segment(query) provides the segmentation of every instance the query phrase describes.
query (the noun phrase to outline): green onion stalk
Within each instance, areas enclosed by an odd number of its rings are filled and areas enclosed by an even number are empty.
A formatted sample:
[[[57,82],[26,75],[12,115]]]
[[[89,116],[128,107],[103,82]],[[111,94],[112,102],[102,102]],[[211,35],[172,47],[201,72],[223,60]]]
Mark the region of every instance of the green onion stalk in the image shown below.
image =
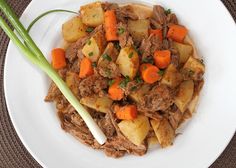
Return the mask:
[[[96,140],[99,142],[97,143],[104,144],[106,141],[106,137],[91,116],[79,102],[78,100],[55,70],[54,70],[50,64],[46,59],[43,54],[37,46],[29,35],[27,31],[21,23],[18,18],[5,1],[6,0],[0,0],[0,9],[5,15],[8,20],[12,25],[22,39],[23,43],[18,37],[11,29],[2,17],[0,15],[0,26],[11,40],[18,48],[24,55],[27,59],[37,66],[47,74],[57,86],[65,97],[76,110],[83,119]],[[32,25],[38,20],[42,17],[41,15]],[[29,31],[32,26],[28,28]]]

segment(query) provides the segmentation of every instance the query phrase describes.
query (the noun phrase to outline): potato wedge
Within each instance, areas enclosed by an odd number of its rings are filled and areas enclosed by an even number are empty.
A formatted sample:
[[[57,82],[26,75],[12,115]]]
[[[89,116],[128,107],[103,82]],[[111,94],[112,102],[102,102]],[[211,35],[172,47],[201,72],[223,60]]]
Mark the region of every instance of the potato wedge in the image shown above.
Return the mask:
[[[78,17],[74,17],[62,25],[62,33],[64,40],[66,40],[68,42],[74,42],[78,40],[80,38],[86,35],[87,34],[86,32],[86,28],[87,28],[82,22],[81,18],[77,16]]]
[[[110,98],[106,97],[102,97],[94,96],[92,97],[85,97],[80,100],[80,103],[99,112],[107,113],[110,109],[113,102]]]
[[[183,75],[185,79],[192,79],[196,81],[199,80],[201,80],[205,72],[205,67],[202,62],[199,62],[201,61],[195,58],[191,57],[190,57],[186,63],[185,64],[182,70],[181,71],[181,72]]]
[[[162,118],[164,119],[157,121],[159,120],[152,120],[150,121],[156,135],[159,143],[160,143],[161,147],[164,148],[169,146],[172,145],[173,141],[175,137],[175,132],[166,118]]]
[[[161,84],[164,84],[171,88],[175,88],[177,86],[181,83],[183,79],[182,75],[178,72],[177,68],[172,64],[170,64],[165,71],[165,72],[161,80]]]
[[[199,95],[195,95],[189,104],[188,109],[191,114],[193,114],[194,113],[197,106],[198,105]]]
[[[84,46],[82,50],[82,53],[93,62],[97,62],[100,56],[104,50],[105,44],[105,39],[104,35],[100,32],[99,32],[94,35],[94,36],[90,38]]]
[[[193,80],[187,80],[189,81],[185,81],[180,84],[179,89],[177,96],[176,96],[174,101],[176,105],[180,110],[183,114],[184,113],[188,106],[188,105],[190,102],[193,96],[194,90],[194,84]]]
[[[76,96],[78,93],[78,83],[80,79],[79,80],[79,75],[77,73],[71,72],[67,72],[66,75],[66,83],[68,87],[72,90],[72,91]]]
[[[147,140],[148,146],[149,148],[153,147],[159,143],[157,137],[155,136],[153,137],[149,137]]]
[[[109,42],[111,43],[108,43],[105,49],[103,54],[108,54],[106,55],[110,56],[112,62],[113,61],[115,62],[117,58],[118,54],[118,52],[113,43]],[[102,57],[100,57],[98,61],[98,66],[103,67],[101,68],[106,68],[106,67],[109,63],[110,61],[106,59],[105,59]]]
[[[128,29],[133,39],[136,44],[139,44],[143,39],[148,37],[148,32],[150,25],[150,21],[146,19],[141,19],[137,20],[128,20]]]
[[[134,4],[130,5],[132,6],[134,12],[138,17],[140,19],[147,19],[151,17],[152,15],[152,11],[149,6],[147,6],[139,4]]]
[[[177,42],[173,42],[173,46],[178,50],[180,58],[179,62],[180,64],[184,64],[193,53],[193,47],[191,45],[179,43]]]
[[[117,65],[118,64],[120,71],[122,75],[127,76],[131,79],[133,79],[136,75],[139,69],[139,58],[138,54],[133,47],[124,47],[126,48],[122,48],[120,52],[116,61]]]
[[[145,116],[139,115],[137,118],[131,121],[132,120],[124,120],[119,123],[118,126],[119,127],[121,131],[124,135],[128,139],[133,143],[138,146],[142,144],[143,141],[146,137],[149,131],[150,127],[149,121],[147,117]]]
[[[82,19],[82,21],[85,25],[95,27],[101,24],[103,24],[104,20],[104,12],[102,7],[101,2],[95,2],[84,6],[81,6],[80,11]]]
[[[149,84],[145,84],[141,86],[140,89],[136,90],[136,91],[131,93],[129,96],[131,99],[137,103],[140,103],[142,101],[142,97],[151,89],[151,86]]]

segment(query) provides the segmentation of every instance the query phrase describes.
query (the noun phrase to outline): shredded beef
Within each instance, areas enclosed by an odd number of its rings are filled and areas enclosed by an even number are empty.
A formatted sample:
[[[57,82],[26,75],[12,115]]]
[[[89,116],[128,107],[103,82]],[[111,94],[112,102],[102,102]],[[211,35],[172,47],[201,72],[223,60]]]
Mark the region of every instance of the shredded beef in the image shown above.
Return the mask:
[[[150,35],[147,39],[143,39],[143,41],[142,41],[139,49],[142,54],[142,59],[143,59],[154,54],[155,51],[158,50],[162,49],[162,43],[160,38],[156,35]]]
[[[93,94],[97,94],[104,89],[105,89],[109,86],[108,85],[107,79],[104,78],[99,75],[95,74],[95,75],[90,76],[82,80],[79,85],[79,92],[82,97],[84,97],[89,96]]]
[[[120,22],[119,21],[117,28],[118,26],[118,30],[120,29],[124,30],[124,32],[120,34],[119,35],[119,44],[121,48],[125,48],[124,47],[133,45],[133,42],[132,37],[131,37],[129,32],[128,31],[127,24]]]
[[[171,125],[174,129],[177,129],[179,126],[183,117],[183,115],[179,109],[178,109],[176,105],[174,105],[167,110],[168,114],[168,117],[167,117]]]
[[[162,24],[166,23],[167,17],[165,13],[165,11],[163,7],[159,5],[155,5],[153,8],[153,15],[152,17],[157,23],[162,25]]]
[[[104,133],[107,137],[107,138],[111,138],[116,132],[116,131],[109,116],[109,114],[106,114],[105,117],[103,117],[100,121],[99,119],[98,124]]]
[[[117,20],[120,22],[126,23],[127,22],[127,18],[129,18],[133,20],[137,20],[138,18],[138,17],[134,12],[132,6],[128,5],[126,6],[120,7],[116,9],[116,12]]]
[[[175,14],[173,13],[172,13],[168,15],[167,18],[167,23],[170,24],[178,24],[178,20]]]
[[[158,110],[164,111],[170,107],[173,103],[173,97],[172,93],[168,87],[164,85],[159,85],[161,86],[156,86],[143,97],[141,102],[139,106],[138,104],[138,109],[141,111],[160,111]]]
[[[120,74],[119,67],[113,62],[109,62],[105,68],[104,67],[102,68],[99,67],[99,74],[104,77],[111,78],[115,78],[119,76],[120,76]]]
[[[60,91],[54,82],[53,81],[50,85],[48,92],[44,100],[47,102],[51,102],[55,100],[57,97],[61,95],[61,92]]]
[[[102,9],[103,7],[104,11],[111,10],[115,10],[120,7],[119,6],[117,3],[113,3],[105,2],[103,3],[102,4]]]

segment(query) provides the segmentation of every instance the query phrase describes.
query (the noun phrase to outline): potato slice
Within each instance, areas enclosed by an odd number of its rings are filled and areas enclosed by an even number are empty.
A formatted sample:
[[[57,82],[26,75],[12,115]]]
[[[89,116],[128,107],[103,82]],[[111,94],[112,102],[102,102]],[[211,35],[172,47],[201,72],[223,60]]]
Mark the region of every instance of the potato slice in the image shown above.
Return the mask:
[[[151,17],[152,15],[152,11],[149,6],[147,6],[140,4],[132,4],[133,12],[137,15],[139,19],[147,19]]]
[[[179,59],[180,64],[184,64],[193,53],[193,47],[191,45],[179,43],[177,42],[173,42],[173,46],[178,50],[180,57],[180,61]]]
[[[67,86],[71,89],[74,94],[77,95],[78,91],[78,89],[79,75],[77,73],[71,72],[67,72],[66,75],[66,82]]]
[[[142,97],[151,89],[150,85],[146,84],[145,84],[143,85],[142,85],[140,89],[136,90],[136,91],[131,93],[129,96],[131,99],[137,103],[140,103],[142,101]]]
[[[161,82],[161,84],[164,84],[171,88],[174,88],[180,84],[183,79],[182,75],[181,75],[173,64],[170,64],[167,69],[166,69],[162,79]]]
[[[143,141],[146,137],[149,131],[150,127],[149,121],[147,117],[145,116],[139,115],[136,119],[132,120],[124,120],[119,123],[118,126],[119,127],[121,131],[124,135],[128,139],[133,143],[138,146],[142,144]]]
[[[169,146],[172,145],[173,141],[175,137],[175,132],[166,118],[161,119],[163,120],[152,120],[150,121],[156,135],[159,143],[160,143],[161,147],[164,148]]]
[[[149,137],[147,140],[148,146],[149,148],[153,147],[159,143],[157,137],[155,136],[153,137]]]
[[[195,58],[191,57],[190,57],[186,63],[185,64],[182,70],[181,71],[184,76],[186,79],[201,80],[203,75],[205,72],[205,67],[202,62],[199,62],[201,61]]]
[[[150,21],[146,19],[140,19],[138,20],[128,20],[128,29],[135,43],[139,44],[143,39],[148,37],[148,32],[150,25]]]
[[[94,96],[92,97],[85,97],[80,100],[80,103],[99,112],[107,113],[110,109],[113,102],[110,98],[106,97],[102,97]]]
[[[104,12],[102,7],[101,2],[95,2],[84,6],[81,6],[80,11],[82,19],[82,21],[85,25],[95,27],[101,24],[103,24],[104,20]]]
[[[193,96],[194,90],[194,84],[193,80],[187,80],[189,81],[185,81],[181,83],[179,87],[179,91],[174,101],[176,105],[180,110],[183,114],[184,113],[188,106],[188,105],[190,102]]]
[[[62,25],[62,33],[64,40],[66,40],[68,42],[74,42],[78,40],[80,38],[86,35],[87,34],[86,32],[86,28],[87,28],[82,22],[81,18],[77,16],[78,17],[74,17]]]
[[[139,58],[138,54],[133,47],[124,47],[126,48],[122,48],[120,52],[116,61],[117,65],[118,64],[120,71],[122,75],[127,76],[131,79],[133,79],[136,75],[139,69]]]
[[[193,114],[195,111],[197,104],[198,106],[199,95],[195,95],[189,104],[188,109],[191,114]]]

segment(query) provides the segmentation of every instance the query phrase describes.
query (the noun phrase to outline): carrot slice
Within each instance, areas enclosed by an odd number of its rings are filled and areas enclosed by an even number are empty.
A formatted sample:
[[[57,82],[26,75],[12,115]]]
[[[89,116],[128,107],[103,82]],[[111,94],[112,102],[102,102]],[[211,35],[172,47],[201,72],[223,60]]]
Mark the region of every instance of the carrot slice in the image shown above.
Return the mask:
[[[162,42],[163,38],[162,29],[150,29],[149,32],[149,34],[153,34],[158,36]]]
[[[117,104],[114,108],[115,113],[117,118],[119,119],[126,120],[132,120],[136,118],[137,116],[137,107],[134,105],[128,105],[121,107],[120,108]]]
[[[167,37],[174,40],[175,41],[182,43],[188,32],[188,31],[184,26],[176,25],[172,24],[174,25],[171,25],[167,34]]]
[[[151,64],[142,64],[140,68],[141,74],[142,77],[145,82],[150,84],[154,83],[159,80],[161,79],[161,77],[159,73],[160,70],[155,66]]]
[[[51,51],[52,59],[52,65],[54,69],[60,69],[66,66],[65,52],[64,49],[60,48],[56,48]]]
[[[94,71],[93,70],[92,62],[86,57],[84,57],[81,62],[80,65],[80,69],[79,76],[80,78],[84,78],[88,76],[93,75]]]
[[[161,69],[167,68],[171,61],[171,52],[168,50],[157,50],[159,51],[155,51],[154,56],[154,61],[156,66]]]
[[[119,84],[120,84],[122,80],[121,78],[116,78],[118,79],[115,79],[113,84],[109,87],[108,91],[109,95],[112,100],[121,100],[124,96],[124,91],[120,88]]]
[[[116,15],[114,10],[109,10],[105,12],[105,25],[104,23],[105,27],[106,37],[107,41],[114,41],[118,40],[117,31],[117,24]]]

